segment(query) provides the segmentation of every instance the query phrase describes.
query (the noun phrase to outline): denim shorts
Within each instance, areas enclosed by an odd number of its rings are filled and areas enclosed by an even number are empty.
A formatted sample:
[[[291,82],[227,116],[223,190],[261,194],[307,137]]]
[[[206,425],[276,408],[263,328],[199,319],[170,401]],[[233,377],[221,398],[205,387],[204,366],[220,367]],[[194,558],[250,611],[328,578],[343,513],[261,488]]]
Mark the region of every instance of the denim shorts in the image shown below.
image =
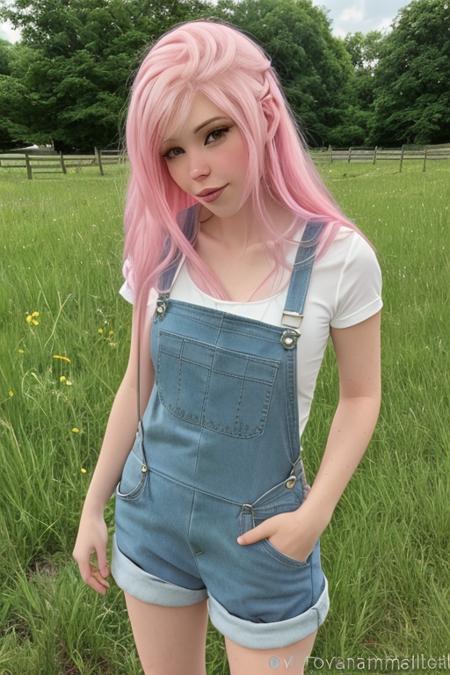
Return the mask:
[[[116,530],[113,536],[111,573],[118,586],[141,601],[175,607],[190,605],[207,599],[209,618],[217,630],[242,646],[258,649],[283,647],[302,639],[317,629],[324,621],[329,609],[328,583],[320,564],[320,539],[305,561],[294,559],[275,548],[267,539],[243,546],[235,541],[239,535],[276,514],[298,509],[307,493],[302,460],[296,463],[292,472],[281,482],[275,484],[251,503],[235,503],[199,490],[152,469],[142,472],[144,461],[137,443],[125,464],[121,480],[116,489]]]

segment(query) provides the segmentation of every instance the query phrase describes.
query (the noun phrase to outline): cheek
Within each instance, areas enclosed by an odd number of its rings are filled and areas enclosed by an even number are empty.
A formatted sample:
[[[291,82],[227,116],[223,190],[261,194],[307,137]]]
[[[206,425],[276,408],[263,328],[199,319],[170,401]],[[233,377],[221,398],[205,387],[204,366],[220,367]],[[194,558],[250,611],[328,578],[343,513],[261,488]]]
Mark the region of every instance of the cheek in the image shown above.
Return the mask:
[[[176,183],[180,187],[182,187],[183,177],[183,171],[180,166],[179,163],[175,162],[169,163],[168,161],[167,166],[167,171],[172,181]]]
[[[240,134],[235,134],[224,147],[222,155],[227,169],[232,168],[234,173],[244,173],[246,170],[248,162],[248,157],[246,148]]]
[[[240,134],[234,137],[231,146],[231,151],[233,155],[233,160],[238,166],[243,171],[247,165],[248,161],[248,154],[247,149],[243,140]]]

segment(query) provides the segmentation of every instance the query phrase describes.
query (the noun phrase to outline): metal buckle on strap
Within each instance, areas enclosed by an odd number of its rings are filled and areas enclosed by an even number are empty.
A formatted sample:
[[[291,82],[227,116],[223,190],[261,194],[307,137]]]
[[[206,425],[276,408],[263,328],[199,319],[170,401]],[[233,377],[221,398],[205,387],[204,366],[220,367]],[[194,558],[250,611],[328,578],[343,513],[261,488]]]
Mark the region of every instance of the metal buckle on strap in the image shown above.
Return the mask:
[[[296,312],[285,310],[282,316],[282,325],[290,326],[281,334],[280,341],[285,349],[292,349],[296,347],[297,341],[301,334],[299,329],[304,315]]]
[[[281,324],[286,325],[293,328],[299,328],[303,319],[304,315],[294,311],[284,310],[282,316]]]
[[[156,303],[156,314],[161,318],[163,317],[167,307],[167,300],[169,296],[168,292],[164,293],[161,293],[158,297]]]

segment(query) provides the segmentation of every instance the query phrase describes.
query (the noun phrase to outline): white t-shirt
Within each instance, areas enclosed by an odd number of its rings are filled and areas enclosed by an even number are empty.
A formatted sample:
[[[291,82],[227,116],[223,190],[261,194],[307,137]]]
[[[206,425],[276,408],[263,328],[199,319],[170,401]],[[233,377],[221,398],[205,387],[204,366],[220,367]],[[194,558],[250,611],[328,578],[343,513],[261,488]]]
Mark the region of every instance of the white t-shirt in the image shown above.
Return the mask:
[[[330,327],[345,328],[363,321],[382,309],[382,279],[381,270],[375,253],[359,233],[346,226],[341,226],[335,239],[321,259],[314,261],[304,308],[304,317],[300,329],[302,334],[297,343],[297,374],[299,421],[299,430],[302,435],[308,419],[317,379],[330,332]],[[288,285],[281,291],[270,298],[244,303],[216,299],[199,289],[192,281],[183,259],[176,272],[170,296],[172,298],[259,320],[279,326],[288,291]],[[128,301],[133,302],[132,290],[125,281],[118,292]],[[156,305],[156,293],[152,288],[147,305]],[[296,252],[294,247],[293,255],[288,257],[293,262]],[[286,281],[290,274],[286,269]]]

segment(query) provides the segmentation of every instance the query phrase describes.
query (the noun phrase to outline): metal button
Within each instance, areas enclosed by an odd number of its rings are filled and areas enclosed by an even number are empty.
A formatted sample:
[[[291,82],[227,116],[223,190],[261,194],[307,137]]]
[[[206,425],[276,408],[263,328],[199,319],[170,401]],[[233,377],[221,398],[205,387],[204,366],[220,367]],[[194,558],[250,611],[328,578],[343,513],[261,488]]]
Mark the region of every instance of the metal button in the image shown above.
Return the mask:
[[[283,332],[280,338],[281,342],[286,349],[291,349],[295,347],[297,340],[300,335],[300,333],[294,329],[287,329],[283,331]]]
[[[143,464],[141,467],[141,471],[142,473],[146,473],[148,470],[148,468],[146,464]]]
[[[296,476],[290,476],[285,482],[285,486],[290,489],[293,488],[296,483],[296,479],[297,480]]]

